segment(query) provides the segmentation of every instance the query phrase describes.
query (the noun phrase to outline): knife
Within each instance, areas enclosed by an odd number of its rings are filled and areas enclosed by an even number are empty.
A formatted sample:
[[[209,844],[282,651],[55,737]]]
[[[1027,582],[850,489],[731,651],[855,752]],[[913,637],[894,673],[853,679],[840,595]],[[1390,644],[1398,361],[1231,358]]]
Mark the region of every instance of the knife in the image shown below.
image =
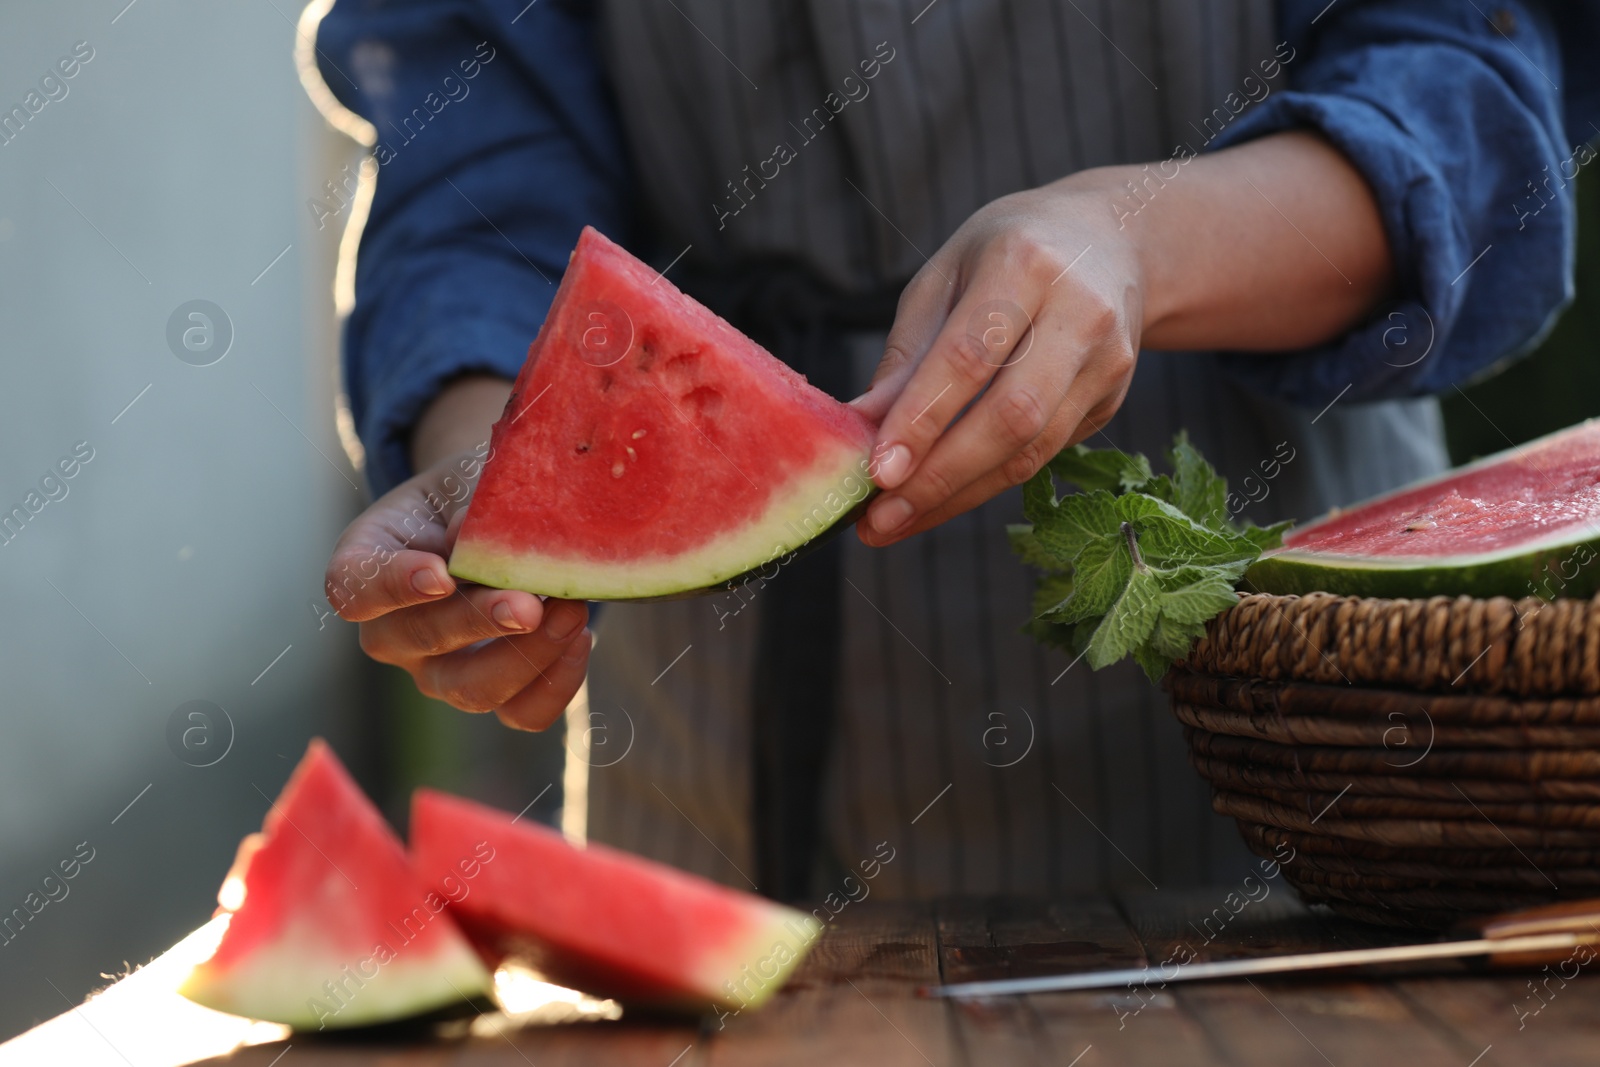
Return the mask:
[[[1171,982],[1218,979],[1446,959],[1485,957],[1490,965],[1507,968],[1532,967],[1567,961],[1583,946],[1600,945],[1600,898],[1556,904],[1493,916],[1464,929],[1464,936],[1436,942],[1365,949],[1327,951],[1170,965],[1164,969],[1146,967],[925,986],[918,990],[923,997],[967,999],[1141,985],[1163,986]],[[1579,966],[1596,958],[1600,953],[1590,950]]]

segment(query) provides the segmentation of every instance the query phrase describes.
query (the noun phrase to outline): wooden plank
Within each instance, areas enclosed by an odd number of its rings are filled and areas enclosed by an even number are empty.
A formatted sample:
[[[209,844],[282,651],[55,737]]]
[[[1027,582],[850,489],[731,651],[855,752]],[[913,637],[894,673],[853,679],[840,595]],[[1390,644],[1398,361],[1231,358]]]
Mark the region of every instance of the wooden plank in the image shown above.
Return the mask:
[[[916,996],[917,987],[939,980],[938,945],[930,907],[868,900],[849,905],[825,931],[822,938],[788,984],[760,1011],[712,1021],[707,1067],[803,1064],[869,1064],[873,1067],[943,1067],[964,1062],[953,1042],[948,1005]]]
[[[1052,1064],[1068,1064],[1079,1056],[1078,1067],[1159,1063],[1167,1067],[1222,1067],[1196,1020],[1184,1013],[1169,992],[1125,989],[1034,995],[1025,999]],[[1147,966],[1147,948],[1108,898],[1053,903],[1029,921],[1025,912],[1012,914],[995,926],[997,943],[1054,941],[1055,949],[1027,953],[1027,965],[1013,964],[1018,974]],[[1052,964],[1047,971],[1031,966],[1035,962]]]
[[[953,1005],[961,1045],[971,1063],[1066,1064],[1077,1060],[1080,1067],[1158,1062],[1183,1067],[1215,1067],[1219,1064],[1196,1021],[1182,1014],[1170,994],[1111,991],[1053,994]],[[945,982],[979,980],[1145,965],[1144,949],[1111,901],[1101,898],[1051,902],[1003,899],[943,901],[937,911]]]
[[[698,1027],[691,1023],[675,1024],[633,1019],[614,1023],[575,1024],[528,1028],[497,1038],[474,1038],[459,1047],[455,1057],[447,1062],[453,1067],[589,1067],[597,1063],[632,1067],[703,1067],[704,1044],[698,1037]],[[409,1061],[399,1060],[394,1067],[410,1067]]]
[[[955,898],[939,901],[936,911],[942,971],[946,982],[1007,978],[1142,965],[1142,949],[1110,901],[1096,898],[1051,902],[1001,897],[997,898]]]
[[[1600,963],[1591,963],[1575,976],[1562,980],[1562,968],[1495,977],[1417,978],[1398,981],[1393,987],[1417,1014],[1454,1033],[1467,1061],[1482,1056],[1478,1067],[1518,1064],[1538,1064],[1542,1067],[1595,1064],[1600,1052],[1600,975],[1590,974]],[[1576,967],[1568,965],[1563,972],[1571,977]]]
[[[295,1035],[289,1041],[241,1049],[231,1056],[205,1062],[230,1067],[335,1067],[461,1067],[586,1067],[597,1062],[629,1067],[702,1067],[696,1023],[674,1024],[647,1020],[530,1027],[498,1035],[449,1040],[434,1038],[385,1040],[366,1035],[347,1036]]]
[[[1463,1067],[1459,1048],[1411,1010],[1409,1004],[1382,983],[1341,977],[1304,977],[1170,985],[1168,989],[1185,1009],[1194,1014],[1226,1062],[1267,1067],[1321,1067],[1326,1064],[1402,1064],[1408,1067]],[[1280,885],[1253,881],[1251,901],[1240,891],[1225,888],[1190,892],[1130,893],[1121,898],[1122,907],[1153,958],[1177,962],[1275,954],[1339,947],[1339,930],[1304,907]],[[1345,937],[1358,937],[1356,928],[1344,928]]]
[[[1045,922],[1028,923],[1024,912],[1012,902],[982,898],[954,898],[941,901],[934,907],[942,982],[996,979],[1017,976],[1017,951],[1050,944],[1052,928]],[[966,1062],[982,1065],[1000,1063],[1031,1067],[1051,1062],[1035,1016],[1025,998],[1004,998],[984,1005],[948,1004],[957,1043]],[[1008,919],[1012,930],[1022,934],[1003,943],[995,936],[994,925]]]
[[[288,1042],[246,1047],[229,1056],[204,1061],[194,1067],[209,1067],[214,1064],[230,1067],[366,1067],[380,1063],[390,1067],[449,1067],[458,1051],[443,1045],[390,1045],[366,1042],[338,1044],[323,1039],[298,1036]]]

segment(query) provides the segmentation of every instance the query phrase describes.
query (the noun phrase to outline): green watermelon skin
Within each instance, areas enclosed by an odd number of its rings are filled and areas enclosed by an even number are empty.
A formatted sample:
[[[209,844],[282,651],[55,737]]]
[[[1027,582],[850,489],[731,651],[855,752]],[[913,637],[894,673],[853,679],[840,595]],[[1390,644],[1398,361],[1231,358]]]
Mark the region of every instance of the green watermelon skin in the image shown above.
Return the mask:
[[[713,592],[761,573],[769,578],[801,547],[853,522],[875,490],[870,459],[877,428],[855,409],[831,398],[593,228],[584,230],[548,314],[493,434],[490,451],[450,558],[450,573],[476,583],[572,599],[651,600]]]
[[[1532,596],[1589,598],[1600,592],[1600,569],[1593,564],[1600,556],[1600,538],[1583,541],[1492,560],[1470,557],[1408,565],[1385,565],[1377,560],[1367,565],[1355,560],[1331,561],[1314,553],[1286,552],[1260,560],[1248,570],[1241,586],[1249,591],[1288,595],[1302,595],[1320,591],[1346,596],[1386,598],[1423,598],[1435,596],[1504,597],[1519,599]],[[1578,563],[1577,572],[1571,580],[1562,581],[1558,574],[1563,563]]]
[[[1587,598],[1600,592],[1600,420],[1591,420],[1354,506],[1291,533],[1283,548],[1267,553],[1247,571],[1242,586],[1252,591],[1288,595],[1321,591],[1340,595],[1391,598],[1420,598],[1433,596]],[[1475,538],[1483,543],[1484,551],[1470,551]]]

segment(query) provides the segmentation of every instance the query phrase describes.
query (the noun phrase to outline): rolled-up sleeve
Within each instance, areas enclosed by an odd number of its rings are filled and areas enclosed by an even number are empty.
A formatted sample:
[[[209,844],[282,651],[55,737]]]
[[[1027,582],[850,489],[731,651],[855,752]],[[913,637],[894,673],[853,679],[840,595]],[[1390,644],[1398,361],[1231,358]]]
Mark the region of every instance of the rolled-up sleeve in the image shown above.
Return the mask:
[[[1250,107],[1208,147],[1217,148],[1293,127],[1318,129],[1362,173],[1376,197],[1396,267],[1397,298],[1360,326],[1324,346],[1284,355],[1224,353],[1227,370],[1260,391],[1300,404],[1321,406],[1340,396],[1353,401],[1437,393],[1535,345],[1571,299],[1576,225],[1572,179],[1594,151],[1584,143],[1600,132],[1566,129],[1576,112],[1562,90],[1566,61],[1556,23],[1559,17],[1535,3],[1474,4],[1425,0],[1316,0],[1281,4],[1283,33],[1292,49],[1288,88]]]
[[[339,0],[320,23],[316,39],[319,73],[338,103],[364,118],[375,132],[376,185],[357,255],[354,307],[344,327],[344,380],[373,491],[380,493],[411,474],[408,450],[410,427],[449,380],[473,372],[515,377],[548,308],[572,247],[585,223],[626,241],[630,195],[621,136],[598,58],[590,5],[566,0],[537,3],[454,0]]]

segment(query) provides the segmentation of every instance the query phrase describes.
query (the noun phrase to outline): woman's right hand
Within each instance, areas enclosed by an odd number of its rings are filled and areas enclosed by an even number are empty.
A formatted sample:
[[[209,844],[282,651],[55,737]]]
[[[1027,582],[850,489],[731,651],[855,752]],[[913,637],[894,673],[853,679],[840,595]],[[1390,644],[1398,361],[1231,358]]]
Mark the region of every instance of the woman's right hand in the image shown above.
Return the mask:
[[[446,560],[482,463],[482,448],[447,456],[386,494],[355,519],[339,538],[326,572],[326,596],[342,619],[359,623],[361,647],[371,658],[406,669],[422,692],[470,713],[492,711],[507,727],[542,731],[559,718],[583,681],[592,644],[586,604],[455,581],[447,572]]]

